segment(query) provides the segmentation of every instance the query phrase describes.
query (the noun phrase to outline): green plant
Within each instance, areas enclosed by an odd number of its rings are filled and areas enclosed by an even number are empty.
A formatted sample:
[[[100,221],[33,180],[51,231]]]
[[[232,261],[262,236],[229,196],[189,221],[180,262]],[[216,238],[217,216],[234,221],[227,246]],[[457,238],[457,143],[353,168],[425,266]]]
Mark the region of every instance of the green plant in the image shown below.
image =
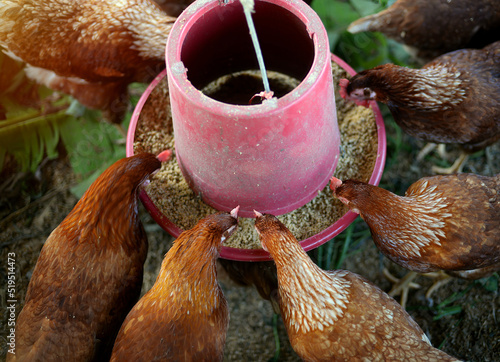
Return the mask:
[[[320,17],[327,30],[330,42],[330,48],[332,52],[342,58],[356,70],[358,71],[386,63],[394,63],[400,65],[411,65],[411,57],[402,45],[390,39],[379,33],[368,33],[352,34],[346,31],[349,24],[361,17],[367,16],[380,11],[391,5],[394,1],[381,0],[377,1],[373,0],[351,0],[343,1],[321,0],[313,0],[312,7]]]
[[[275,313],[273,313],[272,322],[273,329],[273,333],[275,344],[275,354],[267,361],[270,362],[274,362],[279,361],[280,352],[280,348],[281,348],[278,330],[278,321],[279,315]]]
[[[3,163],[7,153],[12,155],[17,162],[21,171],[30,171],[34,172],[44,157],[54,158],[58,156],[57,146],[61,140],[68,153],[75,173],[83,177],[87,177],[102,166],[107,166],[118,158],[124,156],[124,146],[115,143],[122,136],[117,132],[115,127],[100,120],[100,112],[87,110],[76,102],[71,97],[57,94],[46,88],[30,81],[25,77],[23,67],[15,63],[0,52],[0,64],[3,72],[15,71],[11,77],[4,77],[0,79],[0,109],[4,119],[0,121],[0,171],[3,167]]]
[[[481,287],[485,289],[490,292],[497,292],[498,288],[499,278],[498,272],[493,274],[494,275],[473,281],[468,284],[466,288],[461,291],[453,293],[437,305],[430,307],[435,314],[432,320],[438,320],[444,317],[455,314],[461,313],[463,309],[463,303],[462,299],[475,287]]]
[[[480,285],[485,289],[490,292],[497,292],[499,288],[499,284],[500,278],[499,273],[495,273],[490,276],[485,278],[479,279],[474,282],[476,285]]]
[[[356,218],[350,226],[342,233],[326,243],[317,248],[316,253],[314,257],[319,267],[326,270],[338,269],[341,268],[346,259],[350,258],[361,250],[362,245],[370,236],[370,231],[366,226],[361,224],[360,218]]]
[[[466,295],[473,287],[473,283],[470,283],[467,288],[460,292],[456,292],[449,296],[435,307],[434,310],[436,314],[433,318],[433,320],[438,320],[446,316],[456,314],[462,312],[462,306],[459,304],[453,304]]]
[[[51,98],[52,92],[48,89],[29,81],[24,74],[24,66],[20,63],[13,60],[0,51],[0,172],[2,169],[7,153],[11,154],[20,166],[21,171],[35,170],[44,156],[53,157],[57,155],[56,147],[59,141],[62,124],[67,123],[72,118],[64,112],[69,105],[68,98]]]
[[[51,158],[57,157],[57,152],[56,147],[60,137],[62,124],[63,125],[71,121],[71,117],[66,114],[64,110],[57,110],[52,113],[46,113],[41,110],[30,108],[13,114],[11,113],[8,118],[0,123],[0,143],[2,146],[0,149],[0,170],[3,166],[3,162],[7,153],[12,154],[20,166],[22,171],[30,170],[34,172],[45,154]]]
[[[78,175],[82,178],[81,182],[71,189],[72,193],[80,198],[94,180],[108,167],[118,159],[125,157],[125,148],[123,144],[119,144],[118,141],[122,136],[115,126],[105,122],[99,121],[96,117],[100,112],[86,110],[75,128],[70,125],[63,125],[65,131],[62,138],[63,142],[66,147],[73,170]]]
[[[78,106],[71,112],[78,116],[80,121],[78,128],[73,130],[73,132],[64,134],[63,141],[67,148],[73,170],[78,175],[82,177],[81,182],[71,189],[72,193],[80,198],[95,179],[108,167],[117,160],[126,156],[124,141],[121,134],[115,126],[101,120],[100,116],[100,112],[87,109],[84,106]],[[146,88],[145,84],[133,83],[129,86],[131,109],[134,108],[142,94]],[[127,130],[132,114],[129,110],[122,125]]]

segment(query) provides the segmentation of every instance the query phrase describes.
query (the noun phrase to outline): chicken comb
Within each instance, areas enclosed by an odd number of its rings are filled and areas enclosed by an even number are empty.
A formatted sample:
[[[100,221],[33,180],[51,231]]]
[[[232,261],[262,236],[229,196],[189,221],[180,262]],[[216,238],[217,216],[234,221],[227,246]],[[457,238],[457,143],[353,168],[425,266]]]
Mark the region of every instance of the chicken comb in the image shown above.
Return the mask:
[[[157,158],[160,162],[164,162],[169,160],[170,159],[172,155],[172,151],[169,149],[163,151],[159,154],[158,154]]]
[[[330,180],[330,186],[331,190],[335,191],[336,189],[342,185],[342,181],[339,179],[333,176],[332,177]]]

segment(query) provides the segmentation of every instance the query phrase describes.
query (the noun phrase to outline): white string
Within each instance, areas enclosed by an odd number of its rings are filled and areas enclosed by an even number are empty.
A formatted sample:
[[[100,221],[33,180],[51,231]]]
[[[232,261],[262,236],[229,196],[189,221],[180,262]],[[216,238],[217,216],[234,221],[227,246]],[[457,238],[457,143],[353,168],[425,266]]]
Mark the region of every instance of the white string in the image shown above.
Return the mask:
[[[254,10],[254,0],[240,0],[243,7],[244,12],[249,29],[251,38],[253,43],[257,58],[262,77],[265,92],[268,94],[271,92],[266,70],[263,58],[262,53],[253,21],[251,14]]]

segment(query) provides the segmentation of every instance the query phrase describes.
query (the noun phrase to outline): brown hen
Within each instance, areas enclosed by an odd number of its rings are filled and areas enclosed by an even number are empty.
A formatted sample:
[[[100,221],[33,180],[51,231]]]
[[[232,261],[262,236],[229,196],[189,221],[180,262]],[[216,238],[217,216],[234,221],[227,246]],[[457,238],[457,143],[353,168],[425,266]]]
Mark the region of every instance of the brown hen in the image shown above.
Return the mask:
[[[416,138],[437,143],[455,143],[460,145],[466,154],[473,153],[494,143],[500,139],[500,40],[480,50],[470,49],[460,50],[443,55],[419,69],[412,69],[391,64],[382,65],[359,73],[348,80],[341,80],[340,92],[343,97],[354,101],[360,105],[368,106],[368,100],[374,100],[387,104],[397,124],[408,134]],[[464,154],[450,169],[434,169],[443,173],[453,173],[460,170],[465,158]]]
[[[419,57],[430,60],[442,54],[455,50],[465,48],[481,48],[490,43],[500,40],[500,2],[496,0],[398,0],[389,8],[376,14],[361,18],[352,23],[347,29],[352,33],[357,33],[365,31],[374,31],[381,32],[385,35],[409,46]]]
[[[128,106],[127,85],[132,82],[147,82],[159,73],[164,66],[164,56],[166,41],[175,18],[167,15],[151,0],[121,0],[117,1],[95,0],[3,0],[0,4],[0,43],[8,54],[27,63],[26,73],[31,78],[53,89],[70,94],[87,107],[103,110],[105,117],[115,123],[121,123]]]
[[[255,226],[260,236],[263,248],[269,251],[276,264],[278,272],[280,306],[282,315],[292,347],[304,361],[341,361],[428,360],[451,361],[456,359],[431,346],[426,336],[417,324],[396,301],[363,277],[345,270],[324,271],[314,264],[288,229],[274,216],[257,214]]]
[[[381,252],[396,264],[415,272],[424,273],[442,270],[463,278],[474,279],[484,277],[500,269],[500,174],[493,177],[472,174],[425,177],[411,185],[404,196],[398,196],[382,188],[353,180],[341,181],[332,177],[331,187],[335,196],[353,211],[359,213],[370,228],[374,242]]]
[[[140,300],[129,313],[120,330],[114,346],[111,361],[151,361],[155,360],[182,361],[222,361],[225,341],[229,320],[229,312],[226,300],[217,280],[216,261],[223,241],[233,233],[237,226],[237,207],[230,213],[221,213],[210,215],[201,220],[191,229],[181,233],[163,260],[160,272],[154,285]]]
[[[137,194],[139,188],[161,164],[172,153],[168,152],[156,156],[146,153],[119,160],[102,173],[89,188],[71,212],[51,234],[43,246],[28,287],[24,307],[17,318],[15,355],[8,353],[7,361],[82,361],[108,359],[115,336],[123,320],[138,298],[142,286],[143,266],[147,252],[147,238],[139,217]]]

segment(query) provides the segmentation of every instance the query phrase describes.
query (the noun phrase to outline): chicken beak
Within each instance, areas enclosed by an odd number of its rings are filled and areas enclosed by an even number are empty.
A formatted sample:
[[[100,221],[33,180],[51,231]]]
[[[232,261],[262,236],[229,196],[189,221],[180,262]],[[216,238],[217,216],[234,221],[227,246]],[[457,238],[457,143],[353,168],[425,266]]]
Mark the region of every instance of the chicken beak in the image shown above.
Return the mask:
[[[359,209],[358,209],[354,207],[353,208],[352,206],[351,211],[359,215],[363,218],[363,217],[360,213]]]
[[[255,210],[254,211],[253,209],[256,220],[262,217],[263,215],[263,214]],[[256,230],[259,236],[259,238],[261,234],[257,227],[255,225],[255,230]]]
[[[221,242],[225,242],[235,231],[237,228],[238,224],[232,226],[223,233],[222,237]],[[230,216],[233,217],[238,223],[238,212],[240,207],[238,204],[238,206],[231,210],[230,212]]]
[[[161,162],[165,162],[169,160],[172,156],[172,151],[169,149],[162,151],[159,155],[158,153],[157,159]]]
[[[339,179],[333,176],[332,177],[330,180],[330,189],[334,191],[335,194],[336,189],[342,185],[342,181]]]
[[[358,101],[356,102],[358,106],[362,106],[366,108],[369,108],[370,105],[370,101],[368,100],[364,100],[362,101]]]
[[[240,208],[239,204],[238,206],[231,210],[230,213],[230,214],[233,218],[238,219],[238,213]]]
[[[256,226],[255,229],[257,232],[259,236],[261,243],[262,249],[268,252],[269,252],[264,242],[261,234],[258,228]],[[264,216],[263,215],[263,214],[253,209],[256,220]]]

